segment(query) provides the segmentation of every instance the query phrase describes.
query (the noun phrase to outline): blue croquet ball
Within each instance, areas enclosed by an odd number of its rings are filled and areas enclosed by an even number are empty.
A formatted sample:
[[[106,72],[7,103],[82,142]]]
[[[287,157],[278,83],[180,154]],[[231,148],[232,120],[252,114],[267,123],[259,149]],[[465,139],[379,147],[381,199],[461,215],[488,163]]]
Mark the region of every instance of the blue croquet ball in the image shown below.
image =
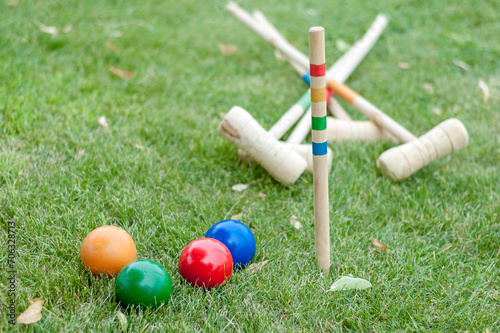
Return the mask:
[[[227,219],[228,220],[223,220],[215,224],[209,229],[205,235],[206,238],[213,238],[223,243],[229,250],[233,259],[234,268],[236,269],[245,267],[254,257],[256,246],[255,238],[251,230],[243,223],[237,220]]]

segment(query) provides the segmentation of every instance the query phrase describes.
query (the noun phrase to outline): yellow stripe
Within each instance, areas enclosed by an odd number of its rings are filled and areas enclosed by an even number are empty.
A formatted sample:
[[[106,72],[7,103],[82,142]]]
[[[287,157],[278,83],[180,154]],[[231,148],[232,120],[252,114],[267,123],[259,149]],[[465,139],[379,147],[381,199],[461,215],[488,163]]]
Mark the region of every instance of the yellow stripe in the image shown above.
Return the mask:
[[[324,88],[317,88],[319,89],[311,88],[311,102],[313,103],[322,102],[326,101],[326,87],[322,87]]]

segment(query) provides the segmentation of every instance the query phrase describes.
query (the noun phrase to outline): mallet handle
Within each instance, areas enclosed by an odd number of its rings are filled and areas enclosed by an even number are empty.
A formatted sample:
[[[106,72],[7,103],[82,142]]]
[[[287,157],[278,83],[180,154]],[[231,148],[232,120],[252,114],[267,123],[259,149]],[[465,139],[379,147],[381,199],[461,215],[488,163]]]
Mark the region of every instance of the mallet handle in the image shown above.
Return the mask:
[[[277,49],[282,52],[284,56],[290,60],[295,62],[301,66],[307,68],[309,64],[308,58],[302,53],[295,48],[284,39],[276,38],[272,33],[270,34],[266,28],[262,26],[248,13],[236,4],[232,2],[227,4],[226,9],[243,23],[272,45]]]
[[[404,143],[412,141],[416,139],[416,136],[414,135],[383,112],[350,88],[344,84],[332,79],[327,83],[329,89],[333,90],[335,93],[352,105],[362,113],[372,120],[376,124]]]

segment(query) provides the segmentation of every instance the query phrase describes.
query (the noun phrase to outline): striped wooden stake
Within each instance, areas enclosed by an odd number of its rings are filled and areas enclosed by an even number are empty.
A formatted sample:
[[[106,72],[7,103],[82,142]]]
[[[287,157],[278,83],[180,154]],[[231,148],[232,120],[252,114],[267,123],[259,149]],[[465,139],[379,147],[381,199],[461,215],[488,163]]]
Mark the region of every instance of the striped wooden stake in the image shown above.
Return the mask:
[[[311,105],[313,165],[314,205],[315,229],[315,246],[319,264],[324,274],[328,273],[330,262],[329,212],[328,185],[327,146],[326,119],[326,89],[325,66],[325,39],[323,27],[312,27],[309,31],[309,38],[311,89]]]

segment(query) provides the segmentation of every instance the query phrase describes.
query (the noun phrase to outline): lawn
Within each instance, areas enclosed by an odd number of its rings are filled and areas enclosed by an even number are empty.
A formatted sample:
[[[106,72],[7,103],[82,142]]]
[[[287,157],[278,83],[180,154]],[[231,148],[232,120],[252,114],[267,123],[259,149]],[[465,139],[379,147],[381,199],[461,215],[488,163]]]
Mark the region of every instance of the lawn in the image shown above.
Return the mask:
[[[58,1],[1,0],[0,7],[0,262],[0,331],[87,332],[194,332],[326,331],[341,332],[500,332],[500,23],[500,3],[494,0],[382,1],[237,1],[247,11],[260,10],[300,51],[308,52],[308,28],[314,25],[325,26],[327,67],[343,54],[340,40],[350,44],[361,37],[379,12],[388,15],[389,23],[381,38],[346,83],[418,136],[447,118],[456,117],[464,123],[470,135],[469,146],[451,156],[436,161],[401,183],[389,182],[375,167],[377,157],[394,144],[390,142],[330,144],[335,159],[329,177],[331,253],[331,270],[325,278],[317,264],[314,246],[312,174],[303,174],[295,184],[284,188],[259,166],[238,162],[237,150],[216,132],[221,116],[236,104],[246,109],[267,130],[305,91],[305,86],[289,64],[276,58],[270,46],[224,10],[226,1],[132,1],[128,0]],[[79,256],[81,242],[91,230],[106,223],[127,229],[136,244],[139,258],[160,262],[172,276],[174,292],[169,303],[160,309],[121,311],[114,301],[114,278],[95,278],[84,268]],[[182,281],[177,268],[178,256],[187,243],[202,236],[213,223],[240,213],[257,238],[257,251],[252,263],[268,262],[257,271],[238,270],[224,287],[207,291],[195,289]],[[15,225],[16,316],[29,307],[28,297],[45,300],[42,320],[28,326],[8,323],[8,225]],[[360,291],[327,292],[333,281],[348,274],[369,280],[373,287]],[[371,244],[372,237],[387,244],[390,253],[377,251]],[[131,79],[123,79],[110,72],[110,66],[131,72]],[[233,55],[221,54],[219,43],[238,46]],[[366,119],[358,111],[341,102],[354,119]],[[250,184],[243,192],[232,191],[233,184]],[[303,226],[297,230],[289,221],[293,215]],[[479,79],[490,89],[486,102]],[[108,130],[97,122],[104,115]]]

